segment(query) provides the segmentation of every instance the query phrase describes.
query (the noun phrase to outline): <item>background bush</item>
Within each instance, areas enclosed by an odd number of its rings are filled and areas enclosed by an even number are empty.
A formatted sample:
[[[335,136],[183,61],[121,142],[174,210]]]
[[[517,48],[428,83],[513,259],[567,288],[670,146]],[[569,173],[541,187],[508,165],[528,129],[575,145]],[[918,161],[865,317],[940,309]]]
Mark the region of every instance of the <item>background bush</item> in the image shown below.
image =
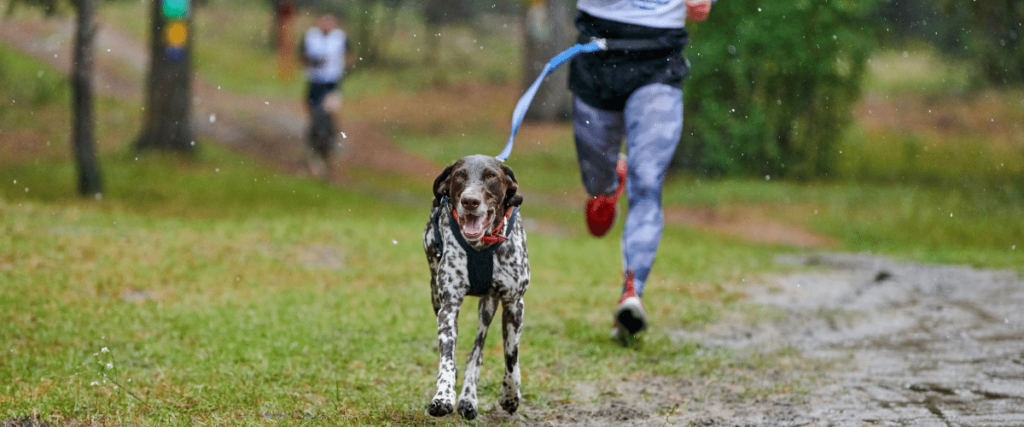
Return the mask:
[[[685,119],[684,134],[675,158],[675,166],[704,175],[769,175],[801,179],[828,175],[833,168],[834,149],[851,117],[851,109],[859,96],[861,78],[874,44],[868,14],[877,2],[847,0],[778,2],[766,3],[754,0],[730,0],[716,3],[707,22],[689,25],[692,41],[685,54],[692,64],[690,76],[684,85]]]

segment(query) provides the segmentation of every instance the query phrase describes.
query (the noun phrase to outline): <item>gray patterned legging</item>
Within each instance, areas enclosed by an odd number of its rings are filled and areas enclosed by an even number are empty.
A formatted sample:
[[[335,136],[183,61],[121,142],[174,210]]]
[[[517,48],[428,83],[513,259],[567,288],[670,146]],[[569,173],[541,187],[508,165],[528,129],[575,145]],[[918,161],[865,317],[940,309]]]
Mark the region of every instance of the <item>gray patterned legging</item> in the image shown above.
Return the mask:
[[[630,96],[623,111],[608,111],[597,109],[575,98],[573,115],[577,155],[584,185],[590,195],[613,194],[618,185],[615,165],[625,136],[627,164],[626,192],[629,206],[622,238],[623,269],[634,271],[636,292],[641,295],[655,257],[663,231],[662,188],[666,172],[681,135],[683,119],[682,91],[678,87],[657,83],[640,87]]]

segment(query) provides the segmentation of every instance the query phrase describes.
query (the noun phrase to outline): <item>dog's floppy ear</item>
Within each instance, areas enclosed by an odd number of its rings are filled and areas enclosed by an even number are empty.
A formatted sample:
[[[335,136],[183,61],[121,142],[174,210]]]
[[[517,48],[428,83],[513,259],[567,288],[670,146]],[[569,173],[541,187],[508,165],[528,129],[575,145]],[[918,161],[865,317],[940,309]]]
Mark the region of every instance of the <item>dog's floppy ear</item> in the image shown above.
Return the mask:
[[[433,207],[439,207],[442,196],[447,196],[450,188],[450,180],[451,172],[454,166],[454,164],[445,168],[441,174],[436,178],[433,184],[433,192],[434,196]]]
[[[518,182],[511,168],[502,163],[501,167],[505,175],[506,192],[504,204],[506,209],[512,206],[520,206],[523,201],[523,197],[517,193],[518,189]]]

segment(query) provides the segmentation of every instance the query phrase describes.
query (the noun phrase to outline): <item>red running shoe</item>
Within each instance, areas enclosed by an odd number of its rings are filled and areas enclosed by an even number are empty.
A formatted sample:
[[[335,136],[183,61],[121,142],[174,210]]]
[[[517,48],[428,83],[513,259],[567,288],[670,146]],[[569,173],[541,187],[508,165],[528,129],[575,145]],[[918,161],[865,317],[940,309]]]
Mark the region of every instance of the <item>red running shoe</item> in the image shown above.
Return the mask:
[[[620,155],[616,165],[616,172],[619,179],[619,183],[615,193],[613,196],[600,195],[589,198],[586,203],[585,212],[588,229],[595,237],[600,237],[606,234],[614,223],[617,215],[617,202],[623,191],[625,186],[627,168],[625,155],[621,154]]]
[[[635,292],[633,271],[629,270],[626,274],[624,285],[625,289],[619,301],[614,314],[615,322],[611,334],[611,338],[621,343],[628,343],[630,338],[634,335],[646,329],[648,321],[646,311],[640,298]]]

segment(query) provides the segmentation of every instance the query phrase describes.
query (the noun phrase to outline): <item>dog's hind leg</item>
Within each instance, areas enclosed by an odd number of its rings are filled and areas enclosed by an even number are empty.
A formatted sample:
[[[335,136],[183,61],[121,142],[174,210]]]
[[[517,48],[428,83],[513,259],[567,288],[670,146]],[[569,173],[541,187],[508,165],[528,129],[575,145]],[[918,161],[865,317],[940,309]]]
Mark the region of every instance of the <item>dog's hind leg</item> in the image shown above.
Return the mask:
[[[439,371],[436,385],[437,391],[428,408],[428,413],[433,416],[445,416],[455,411],[455,393],[454,389],[457,373],[457,369],[454,358],[457,336],[457,319],[464,295],[460,294],[454,295],[450,292],[442,292],[440,308],[437,318],[440,360],[439,365]]]
[[[482,354],[489,327],[497,308],[497,297],[492,295],[485,295],[480,298],[479,305],[479,320],[478,329],[473,348],[467,359],[464,380],[464,385],[458,401],[458,412],[464,419],[471,420],[476,417],[478,408],[477,387],[482,360]]]
[[[502,329],[504,341],[505,372],[499,398],[499,403],[501,407],[511,414],[515,413],[520,403],[520,386],[521,380],[518,360],[519,344],[523,323],[524,304],[521,296],[512,300],[504,300],[502,306],[503,310],[502,317]]]

